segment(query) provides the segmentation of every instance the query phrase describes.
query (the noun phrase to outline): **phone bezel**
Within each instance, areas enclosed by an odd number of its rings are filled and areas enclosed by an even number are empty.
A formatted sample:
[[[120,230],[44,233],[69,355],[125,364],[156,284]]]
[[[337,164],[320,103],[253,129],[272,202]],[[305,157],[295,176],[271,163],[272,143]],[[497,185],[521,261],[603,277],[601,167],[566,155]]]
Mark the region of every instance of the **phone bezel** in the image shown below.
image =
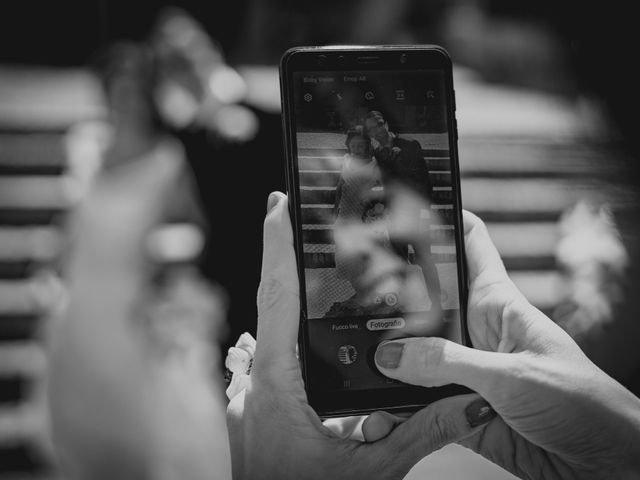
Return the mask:
[[[464,243],[457,136],[457,124],[455,116],[455,98],[451,58],[445,49],[437,45],[386,45],[382,46],[311,46],[291,48],[283,54],[279,67],[286,166],[285,170],[301,293],[300,297],[301,305],[299,340],[299,354],[302,372],[309,403],[321,418],[365,414],[378,410],[397,412],[413,412],[441,398],[472,392],[468,388],[455,384],[430,388],[410,386],[364,390],[322,392],[314,389],[312,379],[308,378],[307,355],[309,340],[307,327],[304,265],[302,259],[302,225],[299,192],[295,118],[293,118],[294,104],[292,82],[294,72],[314,71],[361,70],[369,69],[394,71],[441,68],[445,75],[447,122],[451,161],[452,183],[455,187],[455,215],[458,226],[455,237],[456,251],[460,259],[457,266],[460,298],[460,314],[462,343],[471,347],[467,324],[466,313],[468,291]]]

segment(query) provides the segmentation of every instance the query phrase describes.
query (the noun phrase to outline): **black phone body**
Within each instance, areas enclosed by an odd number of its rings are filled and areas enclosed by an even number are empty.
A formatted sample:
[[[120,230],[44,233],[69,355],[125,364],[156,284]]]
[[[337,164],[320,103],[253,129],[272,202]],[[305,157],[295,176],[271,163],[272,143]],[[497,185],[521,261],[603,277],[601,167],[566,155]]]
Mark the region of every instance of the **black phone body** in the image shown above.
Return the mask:
[[[357,415],[381,409],[396,412],[416,410],[440,398],[470,392],[459,384],[428,388],[412,386],[386,378],[377,369],[373,360],[377,345],[384,340],[414,336],[441,336],[470,346],[466,323],[467,284],[464,249],[452,66],[450,56],[440,46],[418,46],[299,47],[288,50],[281,59],[280,72],[287,185],[300,283],[301,307],[299,353],[309,403],[321,417]]]

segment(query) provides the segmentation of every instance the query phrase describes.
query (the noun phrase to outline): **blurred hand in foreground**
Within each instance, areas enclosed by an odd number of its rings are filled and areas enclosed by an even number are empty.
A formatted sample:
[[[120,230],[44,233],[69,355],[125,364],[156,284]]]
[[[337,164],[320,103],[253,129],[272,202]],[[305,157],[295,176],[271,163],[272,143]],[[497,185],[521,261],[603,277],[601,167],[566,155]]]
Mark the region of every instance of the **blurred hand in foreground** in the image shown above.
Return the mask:
[[[257,342],[254,346],[251,338],[245,335],[230,352],[228,364],[235,373],[228,393],[232,398],[226,411],[230,437],[233,477],[239,479],[268,478],[288,479],[325,478],[355,479],[401,478],[424,456],[453,441],[460,440],[479,431],[491,418],[487,404],[475,394],[446,399],[432,404],[405,421],[383,412],[375,412],[362,422],[362,442],[351,438],[352,425],[342,424],[343,434],[336,433],[337,427],[324,424],[308,403],[296,351],[300,311],[299,286],[287,197],[280,192],[270,194],[264,228],[264,248],[261,281],[258,294],[258,318]],[[256,348],[251,371],[247,373],[251,352]]]
[[[470,288],[468,307],[468,326],[474,349],[440,338],[412,338],[385,342],[379,346],[375,356],[377,366],[384,375],[412,384],[431,387],[451,383],[462,384],[479,393],[499,415],[479,432],[463,439],[459,442],[522,478],[618,478],[640,478],[640,400],[594,365],[584,354],[568,334],[527,301],[511,281],[482,221],[470,212],[464,212],[465,238]]]
[[[146,154],[98,172],[73,218],[73,243],[68,262],[69,304],[50,332],[51,365],[49,391],[52,428],[61,471],[71,479],[138,479],[143,478],[200,480],[216,478],[225,479],[231,475],[222,383],[211,380],[221,377],[216,337],[224,327],[224,301],[218,290],[198,275],[193,264],[165,269],[158,261],[160,232],[183,194],[184,159],[163,142]]]

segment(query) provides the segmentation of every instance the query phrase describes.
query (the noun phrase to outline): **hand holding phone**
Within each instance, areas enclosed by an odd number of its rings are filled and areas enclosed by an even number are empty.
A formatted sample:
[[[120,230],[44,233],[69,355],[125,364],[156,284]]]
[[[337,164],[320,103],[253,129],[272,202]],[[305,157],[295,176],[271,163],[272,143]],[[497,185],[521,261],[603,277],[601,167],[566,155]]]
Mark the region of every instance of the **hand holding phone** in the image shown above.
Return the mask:
[[[454,384],[428,389],[392,380],[378,372],[373,359],[377,345],[384,340],[412,336],[440,336],[462,343],[468,343],[465,320],[466,290],[457,150],[457,134],[451,60],[442,48],[435,46],[388,46],[380,47],[300,47],[285,52],[280,65],[288,188],[301,295],[301,317],[300,352],[306,391],[311,405],[323,417],[361,414],[377,410],[414,411],[440,398],[470,391]]]
[[[470,212],[465,212],[464,221],[470,284],[469,303],[470,335],[476,348],[459,345],[442,338],[409,338],[386,343],[378,347],[377,364],[386,375],[416,385],[434,386],[453,381],[468,386],[481,395],[487,402],[475,404],[475,419],[469,418],[471,424],[481,420],[489,422],[483,434],[470,436],[459,442],[521,478],[638,478],[638,450],[640,431],[637,425],[640,399],[593,364],[566,331],[528,302],[510,278],[483,222]],[[513,452],[529,452],[521,456]]]
[[[446,444],[467,437],[482,428],[479,423],[472,427],[467,418],[467,410],[482,400],[476,395],[464,395],[434,403],[407,419],[400,419],[384,412],[377,412],[367,417],[362,426],[363,440],[341,436],[324,424],[308,403],[297,355],[297,341],[299,326],[299,292],[296,259],[293,246],[293,235],[286,196],[278,192],[271,195],[269,203],[270,209],[265,220],[263,264],[258,299],[259,318],[254,358],[252,341],[243,338],[237,345],[253,360],[250,372],[234,369],[232,384],[242,384],[231,396],[227,415],[234,476],[242,479],[263,478],[294,479],[305,478],[379,479],[402,478],[421,458]]]

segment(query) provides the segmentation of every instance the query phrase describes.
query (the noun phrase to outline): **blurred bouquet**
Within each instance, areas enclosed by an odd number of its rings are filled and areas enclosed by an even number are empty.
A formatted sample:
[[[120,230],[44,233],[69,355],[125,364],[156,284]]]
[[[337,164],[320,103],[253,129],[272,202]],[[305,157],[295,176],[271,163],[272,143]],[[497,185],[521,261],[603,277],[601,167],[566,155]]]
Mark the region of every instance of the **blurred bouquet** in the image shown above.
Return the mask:
[[[192,263],[199,247],[197,231],[189,233],[189,226],[167,223],[167,215],[185,187],[183,161],[169,146],[160,142],[155,149],[131,161],[96,173],[70,225],[72,244],[68,259],[68,303],[49,332],[51,365],[49,387],[53,441],[63,472],[75,478],[120,478],[184,479],[226,478],[230,475],[219,345],[225,333],[225,295],[200,276]]]
[[[555,311],[553,317],[562,326],[579,342],[599,331],[615,320],[618,307],[625,301],[624,292],[624,285],[629,264],[629,256],[621,239],[619,230],[614,221],[613,216],[606,205],[598,206],[583,201],[564,213],[559,224],[560,236],[556,251],[556,257],[565,288],[564,299]]]
[[[51,365],[48,385],[53,443],[63,474],[82,479],[117,478],[183,479],[230,478],[230,470],[220,346],[227,337],[226,292],[201,276],[198,266],[211,226],[207,224],[185,149],[174,133],[197,125],[225,138],[240,138],[252,123],[239,104],[245,92],[241,78],[226,64],[221,52],[193,19],[179,10],[169,9],[160,16],[150,38],[144,43],[121,42],[111,46],[102,58],[96,73],[102,81],[106,118],[77,125],[66,135],[70,178],[81,198],[69,217],[69,246],[66,261],[67,301],[48,331]]]

